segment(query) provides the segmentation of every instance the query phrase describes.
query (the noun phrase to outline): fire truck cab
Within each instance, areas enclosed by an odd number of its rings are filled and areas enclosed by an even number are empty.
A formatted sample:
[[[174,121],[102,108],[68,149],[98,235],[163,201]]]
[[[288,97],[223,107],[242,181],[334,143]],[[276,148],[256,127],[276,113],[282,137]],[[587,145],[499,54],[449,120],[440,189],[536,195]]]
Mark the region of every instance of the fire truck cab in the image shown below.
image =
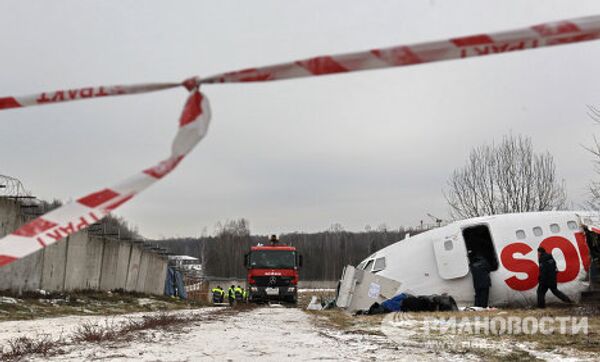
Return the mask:
[[[252,302],[266,302],[272,300],[280,301],[297,304],[298,282],[298,270],[302,263],[302,258],[297,252],[296,248],[292,246],[279,243],[276,237],[272,236],[268,245],[259,244],[251,247],[250,252],[245,255],[245,263],[248,271],[247,276],[247,280],[249,291],[248,300]]]

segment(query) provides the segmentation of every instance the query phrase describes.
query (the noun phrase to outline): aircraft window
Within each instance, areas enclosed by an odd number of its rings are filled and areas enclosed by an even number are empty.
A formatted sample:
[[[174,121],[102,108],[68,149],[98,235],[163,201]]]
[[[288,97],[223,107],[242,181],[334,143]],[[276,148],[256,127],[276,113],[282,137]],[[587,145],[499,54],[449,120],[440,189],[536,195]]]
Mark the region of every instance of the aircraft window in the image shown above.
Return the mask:
[[[524,240],[526,238],[526,234],[524,230],[518,230],[517,229],[516,234],[517,239],[522,240]]]
[[[446,240],[444,243],[444,249],[448,251],[452,250],[453,249],[453,245],[452,240]]]
[[[372,259],[368,261],[364,269],[362,270],[370,271],[372,265],[374,260]]]
[[[577,230],[578,228],[577,223],[574,221],[569,221],[568,220],[567,225],[570,230]]]
[[[378,258],[377,260],[376,258],[373,268],[373,272],[384,270],[386,266],[385,259],[386,258]]]
[[[542,229],[540,228],[542,227],[534,227],[533,230],[534,235],[537,236],[541,236],[543,233]]]
[[[364,261],[360,263],[357,267],[357,269],[365,270],[364,269],[364,267],[366,263],[366,261]]]
[[[557,224],[555,223],[550,225],[550,230],[554,233],[559,233],[560,231],[560,226]]]

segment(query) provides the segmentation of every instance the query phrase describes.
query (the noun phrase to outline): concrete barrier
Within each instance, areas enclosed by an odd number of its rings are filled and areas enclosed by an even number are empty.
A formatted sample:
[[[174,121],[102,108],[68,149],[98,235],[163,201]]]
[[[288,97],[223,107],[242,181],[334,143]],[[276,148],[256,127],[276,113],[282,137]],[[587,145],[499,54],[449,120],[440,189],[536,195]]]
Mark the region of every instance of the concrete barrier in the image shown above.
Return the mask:
[[[163,295],[168,261],[160,255],[149,250],[144,250],[142,245],[129,242],[90,235],[85,231],[74,234],[33,254],[0,268],[0,290],[11,290],[17,292],[38,290],[57,291],[88,290],[108,290],[121,289]],[[7,198],[0,198],[0,237],[12,232],[30,219],[23,211],[18,200]]]
[[[141,246],[134,244],[131,249],[128,266],[127,275],[125,286],[125,290],[130,291],[135,291],[136,289],[140,268],[140,265],[143,248]]]
[[[164,258],[159,255],[159,254],[148,252],[148,269],[146,273],[146,278],[143,289],[143,292],[149,294],[163,294],[164,290],[164,282],[166,275],[166,268],[167,266]],[[161,280],[163,281],[162,285],[158,285],[155,280]]]
[[[125,287],[129,262],[129,257],[131,250],[131,243],[117,240],[106,239],[104,243],[103,257],[99,289],[104,290],[125,289]]]
[[[10,199],[6,198],[0,198],[0,237],[2,237],[13,231],[25,221],[22,215],[20,205],[19,203]]]
[[[18,262],[12,263],[0,269],[0,290],[12,290],[18,292],[41,289],[41,280],[43,260],[43,250],[40,251],[25,257]]]
[[[140,259],[139,272],[136,285],[134,290],[138,292],[145,293],[145,287],[149,270],[150,270],[151,260],[151,252],[147,250],[142,250]]]
[[[20,292],[22,291],[40,289],[43,260],[43,251],[39,251],[22,259],[18,262],[13,263],[0,269],[0,290],[11,290]],[[22,214],[20,205],[17,201],[6,198],[0,198],[0,238],[15,230],[20,225],[25,222],[26,218]]]
[[[70,291],[75,290],[98,289],[100,279],[103,249],[104,241],[100,238],[94,237],[90,237],[84,232],[80,232],[71,235],[68,239],[68,244],[64,290]]]
[[[43,250],[44,256],[41,280],[41,289],[51,291],[59,291],[64,289],[66,265],[67,259],[67,251],[68,237],[47,247]]]

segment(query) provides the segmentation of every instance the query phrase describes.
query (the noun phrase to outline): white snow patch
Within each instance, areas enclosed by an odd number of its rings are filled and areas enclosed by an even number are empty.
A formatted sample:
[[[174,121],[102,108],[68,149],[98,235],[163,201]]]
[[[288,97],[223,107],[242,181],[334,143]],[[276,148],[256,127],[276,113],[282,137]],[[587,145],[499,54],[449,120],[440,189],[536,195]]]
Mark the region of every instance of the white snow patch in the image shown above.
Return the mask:
[[[34,360],[65,360],[74,361],[94,359],[105,359],[113,361],[135,360],[158,361],[182,361],[227,360],[240,361],[253,360],[270,361],[293,360],[327,360],[332,361],[397,360],[424,361],[441,357],[425,350],[405,349],[382,336],[359,332],[349,333],[317,327],[311,320],[311,316],[296,308],[269,308],[265,307],[242,313],[193,322],[186,326],[175,330],[156,331],[148,330],[132,342],[120,342],[97,344],[75,344],[63,348],[67,354],[50,357],[32,356]],[[76,316],[33,321],[0,323],[0,344],[13,337],[44,333],[54,336],[71,332],[80,324],[87,321],[103,321],[102,317],[86,317]],[[113,321],[142,315],[138,314],[115,317]]]
[[[9,304],[16,304],[20,302],[22,300],[15,299],[17,298],[7,297],[0,297],[0,303]]]

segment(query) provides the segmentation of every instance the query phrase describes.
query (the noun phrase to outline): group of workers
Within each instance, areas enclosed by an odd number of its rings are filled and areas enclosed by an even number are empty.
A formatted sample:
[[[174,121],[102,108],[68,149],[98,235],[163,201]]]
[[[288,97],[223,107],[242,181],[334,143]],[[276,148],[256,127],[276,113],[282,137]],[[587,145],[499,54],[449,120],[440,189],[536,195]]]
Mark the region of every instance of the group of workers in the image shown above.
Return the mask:
[[[216,287],[211,290],[213,303],[224,303],[226,294],[227,294],[227,299],[230,305],[233,305],[234,303],[247,302],[248,296],[248,291],[239,285],[237,286],[231,285],[226,293],[224,289],[222,289],[220,285]]]
[[[557,275],[558,271],[555,260],[551,254],[547,253],[543,247],[538,248],[539,271],[537,295],[537,304],[538,308],[545,308],[545,296],[548,290],[549,290],[559,299],[567,303],[573,302],[563,293],[557,289]],[[470,266],[475,292],[475,298],[474,305],[477,307],[488,308],[489,290],[491,283],[490,272],[493,270],[486,258],[481,255],[475,254],[470,257]]]

